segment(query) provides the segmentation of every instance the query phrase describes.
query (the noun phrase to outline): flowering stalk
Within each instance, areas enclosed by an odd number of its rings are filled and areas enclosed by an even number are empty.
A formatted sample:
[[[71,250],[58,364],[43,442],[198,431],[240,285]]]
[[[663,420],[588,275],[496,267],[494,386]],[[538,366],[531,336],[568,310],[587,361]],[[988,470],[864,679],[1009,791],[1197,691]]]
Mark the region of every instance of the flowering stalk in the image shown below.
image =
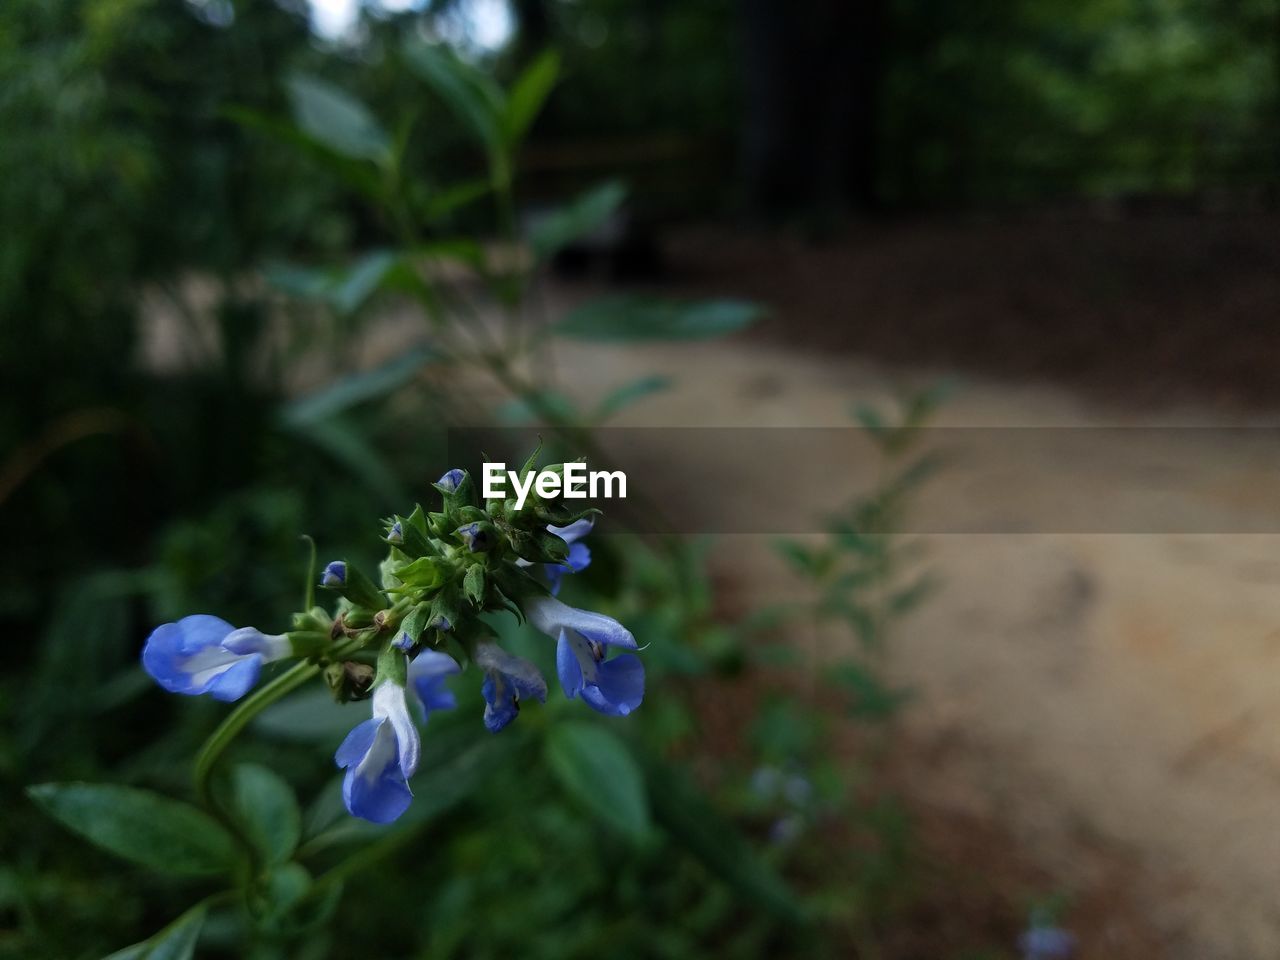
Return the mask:
[[[313,553],[305,611],[294,614],[291,631],[273,636],[201,613],[156,628],[143,651],[143,666],[170,692],[243,701],[208,738],[195,762],[195,786],[209,807],[211,775],[221,755],[256,714],[320,674],[339,702],[371,700],[371,716],[355,725],[334,756],[344,772],[344,801],[351,814],[376,822],[395,821],[409,805],[420,752],[418,722],[425,723],[431,712],[456,706],[446,681],[462,669],[455,655],[480,669],[485,728],[496,734],[516,719],[523,703],[546,700],[548,686],[535,665],[504,650],[481,616],[507,611],[525,619],[555,642],[557,671],[564,693],[607,715],[623,716],[640,706],[644,692],[644,670],[633,634],[610,616],[570,607],[555,598],[564,575],[587,568],[591,553],[582,541],[592,528],[595,510],[574,510],[553,499],[537,496],[479,499],[469,474],[454,468],[436,482],[443,509],[429,513],[418,506],[409,514],[383,520],[383,539],[389,548],[376,581],[345,560],[330,561],[316,577]],[[265,663],[293,659],[295,665],[250,694]],[[313,604],[313,584],[339,598],[332,613]],[[523,478],[535,470],[537,453],[521,468]],[[628,652],[609,656],[614,647]]]

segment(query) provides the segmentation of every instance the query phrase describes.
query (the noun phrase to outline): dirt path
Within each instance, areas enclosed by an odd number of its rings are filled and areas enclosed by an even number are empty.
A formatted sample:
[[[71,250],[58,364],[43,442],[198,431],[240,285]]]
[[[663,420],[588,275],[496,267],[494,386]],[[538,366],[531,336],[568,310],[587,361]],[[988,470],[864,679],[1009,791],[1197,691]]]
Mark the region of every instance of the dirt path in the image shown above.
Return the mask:
[[[1280,955],[1280,579],[1280,537],[1272,535],[1042,533],[933,535],[925,538],[944,585],[893,642],[892,671],[921,694],[905,722],[928,758],[914,775],[919,792],[941,807],[1004,823],[1059,879],[1062,890],[1087,892],[1096,879],[1097,861],[1079,852],[1100,845],[1132,866],[1133,900],[1167,935],[1171,958],[1230,960]],[[687,345],[620,349],[562,344],[557,353],[581,397],[599,397],[618,382],[653,371],[671,375],[676,386],[627,413],[619,423],[636,426],[846,426],[850,403],[887,397],[893,385],[880,370],[852,359],[799,355],[752,344]],[[1260,512],[1274,530],[1275,504],[1258,487],[1272,476],[1271,466],[1224,444],[1214,430],[1178,439],[1179,453],[1193,468],[1188,480],[1162,491],[1162,517],[1218,517],[1232,530]],[[946,408],[939,423],[958,426],[1137,424],[1136,420],[1082,404],[1065,392],[969,381]],[[1023,469],[992,442],[967,467],[968,482],[936,483],[920,501],[921,512],[948,510],[948,500],[979,484],[983,504],[1009,499],[1033,529],[1054,529],[1052,474],[1037,497],[1027,498]],[[793,590],[764,537],[726,536],[717,555],[756,600]],[[810,484],[814,512],[835,509],[871,475],[843,451],[831,450],[829,459],[789,473],[797,483]],[[1101,490],[1143,490],[1143,465],[1119,455],[1089,466],[1088,480]],[[1206,425],[1191,413],[1143,414],[1143,424]],[[1094,944],[1085,956],[1119,956],[1118,945]],[[1057,481],[1067,490],[1081,478],[1067,471]],[[758,470],[743,483],[768,484],[771,478]],[[828,480],[848,477],[848,490]]]

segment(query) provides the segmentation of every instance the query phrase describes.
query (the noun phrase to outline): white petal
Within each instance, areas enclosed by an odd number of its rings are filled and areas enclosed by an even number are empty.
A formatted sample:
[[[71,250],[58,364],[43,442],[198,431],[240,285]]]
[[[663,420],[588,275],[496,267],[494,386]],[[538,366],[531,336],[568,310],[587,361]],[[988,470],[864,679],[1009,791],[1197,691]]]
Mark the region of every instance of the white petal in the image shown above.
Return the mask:
[[[287,635],[266,635],[251,626],[234,630],[223,639],[221,646],[233,654],[242,655],[257,653],[262,655],[264,661],[268,662],[285,658],[292,654],[292,647]]]
[[[376,718],[386,718],[394,731],[401,770],[406,779],[416,772],[420,756],[420,738],[409,712],[405,688],[393,682],[385,682],[378,685],[373,694],[372,714]]]

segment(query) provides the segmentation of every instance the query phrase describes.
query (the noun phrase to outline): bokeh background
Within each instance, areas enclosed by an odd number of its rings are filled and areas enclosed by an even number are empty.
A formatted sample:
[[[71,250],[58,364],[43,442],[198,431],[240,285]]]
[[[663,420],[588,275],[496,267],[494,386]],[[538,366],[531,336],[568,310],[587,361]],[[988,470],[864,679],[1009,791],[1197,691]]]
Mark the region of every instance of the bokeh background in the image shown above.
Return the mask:
[[[263,719],[236,750],[287,777],[305,811],[304,867],[327,881],[304,922],[229,906],[208,921],[196,956],[1007,958],[1038,955],[1020,935],[1035,927],[1069,930],[1081,958],[1259,958],[1279,953],[1280,559],[1271,452],[1220,428],[1272,428],[1280,395],[1280,7],[1275,0],[1020,0],[943,5],[907,0],[427,0],[7,0],[0,9],[0,605],[8,649],[0,684],[0,957],[93,958],[149,936],[210,888],[156,877],[91,848],[44,816],[22,791],[40,781],[109,780],[189,796],[189,759],[225,708],[164,696],[136,661],[151,626],[196,610],[279,630],[301,597],[307,533],[330,555],[377,561],[377,518],[424,499],[448,462],[449,427],[532,426],[576,457],[601,425],[652,427],[648,451],[695,503],[723,506],[736,520],[673,537],[601,523],[593,567],[565,590],[569,601],[614,612],[649,646],[647,703],[617,731],[645,785],[625,816],[594,803],[543,742],[571,708],[530,708],[514,730],[485,742],[474,694],[428,727],[429,761],[414,820],[389,833],[343,829],[330,757],[352,714],[304,697]],[[710,494],[663,428],[845,428],[850,447],[822,446],[801,464],[745,455],[738,490]],[[1027,463],[989,430],[959,465],[930,454],[922,426],[997,428],[1179,427]],[[518,91],[549,50],[559,67],[544,104],[495,148],[485,90]],[[773,497],[813,517],[789,538],[743,534]],[[1082,524],[1081,494],[1134,497],[1133,524]],[[448,338],[515,345],[511,367],[444,353]],[[370,848],[381,859],[363,871],[338,858]]]

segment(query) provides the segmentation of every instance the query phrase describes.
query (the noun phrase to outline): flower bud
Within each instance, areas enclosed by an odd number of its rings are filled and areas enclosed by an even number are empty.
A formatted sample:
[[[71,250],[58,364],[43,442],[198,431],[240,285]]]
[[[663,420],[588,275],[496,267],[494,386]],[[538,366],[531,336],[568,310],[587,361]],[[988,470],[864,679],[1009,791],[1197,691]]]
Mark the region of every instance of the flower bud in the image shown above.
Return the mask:
[[[443,492],[452,494],[456,492],[466,478],[466,472],[460,469],[455,468],[446,472],[439,480],[435,486],[442,488]]]
[[[324,679],[338,702],[343,703],[366,699],[370,696],[370,691],[375,675],[374,667],[351,660],[338,663],[330,663],[324,671]]]
[[[471,552],[483,552],[489,550],[496,539],[494,526],[486,522],[472,522],[460,526],[455,532]]]
[[[445,511],[449,511],[463,505],[472,504],[474,500],[474,484],[468,473],[460,469],[453,469],[445,473],[433,486],[443,495]]]
[[[386,603],[381,593],[371,580],[357,569],[350,566],[343,560],[329,562],[325,567],[319,584],[323,587],[331,589],[345,597],[357,606],[370,610],[380,610]]]
[[[346,585],[347,569],[345,561],[332,561],[326,565],[322,573],[321,586],[336,588]]]
[[[484,567],[479,564],[475,564],[468,569],[463,579],[463,593],[476,607],[482,607],[486,589],[486,579]]]

